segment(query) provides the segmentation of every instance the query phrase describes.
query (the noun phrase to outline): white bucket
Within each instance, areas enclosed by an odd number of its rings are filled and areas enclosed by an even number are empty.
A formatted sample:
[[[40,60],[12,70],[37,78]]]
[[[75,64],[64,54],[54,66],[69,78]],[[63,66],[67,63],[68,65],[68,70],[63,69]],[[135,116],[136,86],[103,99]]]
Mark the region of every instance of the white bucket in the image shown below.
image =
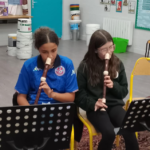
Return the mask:
[[[19,26],[20,30],[19,31],[24,33],[28,33],[32,31],[32,26],[31,19],[20,19],[20,26],[19,24],[20,28]]]
[[[32,57],[32,46],[25,46],[27,47],[17,48],[17,52],[16,55],[18,59],[28,59]]]
[[[100,29],[100,24],[87,24],[86,27],[86,34],[93,34],[96,30]]]
[[[8,46],[11,47],[16,47],[17,35],[18,34],[13,34],[15,33],[11,34],[8,34]]]
[[[22,21],[23,19],[24,21],[24,18],[20,18],[19,20],[18,18],[18,31],[20,31],[20,25]]]
[[[80,11],[71,11],[71,20],[80,20]]]
[[[100,29],[100,24],[87,24],[86,27],[86,34],[87,38],[86,41],[88,47],[92,34],[94,33],[94,32]]]
[[[32,40],[32,32],[27,33],[17,32],[17,40],[26,39]]]
[[[20,41],[18,42],[17,40],[17,48],[32,47],[32,43],[34,42],[30,41],[29,42],[27,41]]]
[[[18,19],[18,31],[20,31],[20,26],[22,18],[20,19]]]
[[[25,52],[32,52],[32,46],[25,46],[27,47],[17,48],[17,53],[20,52],[18,53]]]
[[[32,45],[33,41],[32,36],[32,32],[28,33],[17,32],[17,54],[16,54],[18,59],[28,59],[32,57]]]
[[[15,47],[11,47],[7,46],[7,54],[10,56],[16,56],[17,48]]]
[[[17,58],[20,59],[24,59],[22,60],[28,59],[32,57],[32,52],[30,51],[31,52],[26,51],[22,52],[23,51],[19,52],[17,50]]]
[[[17,46],[18,48],[22,48],[27,46],[31,46],[32,47],[33,40],[32,37],[32,32],[30,33],[25,33],[17,32]]]

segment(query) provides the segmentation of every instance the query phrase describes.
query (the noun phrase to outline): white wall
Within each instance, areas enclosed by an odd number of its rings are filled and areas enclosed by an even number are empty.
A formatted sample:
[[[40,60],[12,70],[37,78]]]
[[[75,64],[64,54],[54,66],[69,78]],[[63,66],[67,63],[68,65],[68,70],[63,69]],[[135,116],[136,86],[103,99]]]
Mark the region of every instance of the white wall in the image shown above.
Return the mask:
[[[122,13],[117,13],[116,10],[116,6],[111,6],[111,11],[109,12],[105,12],[104,9],[104,5],[100,4],[100,0],[82,0],[80,1],[81,13],[82,24],[81,31],[81,39],[85,40],[86,39],[85,26],[86,24],[91,23],[97,23],[101,25],[101,29],[102,27],[103,16],[104,17],[108,17],[113,18],[124,19],[128,20],[128,19],[134,22],[135,24],[135,14],[128,14],[128,8],[127,6],[123,6],[123,8]],[[133,44],[132,46],[128,48],[129,51],[141,54],[144,54],[145,52],[145,46],[148,39],[149,41],[150,37],[150,32],[148,31],[136,29],[134,29]],[[78,2],[78,1],[79,0],[75,1]]]
[[[62,40],[66,40],[70,39],[69,25],[68,24],[70,13],[69,12],[69,8],[70,0],[63,0],[63,20],[62,35]]]
[[[72,4],[79,4],[80,2],[80,0],[63,0],[63,27],[62,36],[62,40],[69,40],[71,38],[70,34],[69,21],[71,17],[70,14],[70,7],[69,9],[71,3]]]
[[[85,25],[88,23],[100,23],[102,28],[102,23],[103,17],[111,17],[125,19],[129,19],[135,22],[135,14],[128,14],[128,8],[127,6],[123,6],[123,11],[122,13],[118,13],[116,12],[116,8],[115,6],[111,6],[111,12],[105,12],[104,9],[104,5],[102,5],[100,4],[100,0],[63,0],[63,31],[62,40],[69,40],[71,36],[70,35],[69,21],[70,17],[70,12],[69,8],[70,4],[77,3],[79,3],[80,4],[81,12],[82,26],[81,24],[81,39],[85,40],[86,38],[85,29]],[[150,32],[148,31],[136,29],[134,29],[133,44],[132,46],[128,48],[129,51],[141,54],[144,54],[145,50],[145,46],[148,39],[150,39]],[[0,46],[5,45],[7,45],[8,35],[10,33],[15,33],[17,30],[17,24],[0,24]],[[31,0],[28,0],[29,6],[29,16],[31,13],[31,8],[30,6]]]
[[[3,46],[8,45],[8,34],[12,33],[16,33],[17,29],[17,24],[13,23],[15,24],[0,24],[0,46]]]

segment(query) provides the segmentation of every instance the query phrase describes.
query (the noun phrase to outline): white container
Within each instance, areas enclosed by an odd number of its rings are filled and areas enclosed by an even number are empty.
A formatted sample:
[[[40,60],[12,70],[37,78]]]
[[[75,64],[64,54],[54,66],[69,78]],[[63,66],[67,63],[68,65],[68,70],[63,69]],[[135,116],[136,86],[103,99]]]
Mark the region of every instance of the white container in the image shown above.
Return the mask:
[[[18,34],[11,33],[13,34],[8,34],[8,46],[11,47],[16,47],[17,35]]]
[[[24,60],[28,59],[32,57],[32,51],[21,51],[17,50],[17,55],[16,55],[18,59],[20,59]]]
[[[30,42],[26,41],[20,41],[18,42],[17,40],[17,48],[23,48],[28,46],[32,47],[32,45],[33,41],[28,41]]]
[[[18,19],[18,31],[20,31],[20,29],[21,19]]]
[[[28,59],[32,57],[32,46],[25,46],[27,47],[18,48],[17,46],[17,50],[16,55],[18,59]]]
[[[70,12],[71,14],[71,20],[80,20],[80,11],[72,11]]]
[[[26,33],[18,32],[17,30],[17,41],[20,40],[29,39],[27,40],[32,40],[32,32]]]
[[[92,34],[96,31],[100,29],[100,24],[87,24],[86,27],[86,38],[87,36],[86,41],[88,47],[89,45],[89,44]]]
[[[28,33],[17,32],[17,53],[16,55],[18,59],[28,59],[32,57],[32,45],[33,41],[32,36],[32,32]]]
[[[80,20],[69,20],[70,27],[71,35],[71,39],[77,41],[75,40],[79,40],[80,36],[80,25],[82,21]]]
[[[19,24],[20,28],[19,26],[20,30],[18,31],[25,33],[33,32],[32,31],[32,26],[31,19],[20,19],[20,26]]]
[[[17,48],[15,47],[11,47],[7,46],[7,54],[10,56],[16,56]]]
[[[23,19],[24,21],[24,18],[23,18],[19,18],[18,21],[18,31],[20,31],[20,25]]]

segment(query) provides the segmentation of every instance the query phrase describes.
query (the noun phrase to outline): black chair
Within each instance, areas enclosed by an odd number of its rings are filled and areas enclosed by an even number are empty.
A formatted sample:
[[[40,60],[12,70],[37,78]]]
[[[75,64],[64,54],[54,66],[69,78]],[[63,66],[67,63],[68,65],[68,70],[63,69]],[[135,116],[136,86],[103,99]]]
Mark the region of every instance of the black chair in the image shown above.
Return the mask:
[[[13,105],[14,106],[18,105],[17,100],[18,93],[16,91],[13,95],[12,103]]]

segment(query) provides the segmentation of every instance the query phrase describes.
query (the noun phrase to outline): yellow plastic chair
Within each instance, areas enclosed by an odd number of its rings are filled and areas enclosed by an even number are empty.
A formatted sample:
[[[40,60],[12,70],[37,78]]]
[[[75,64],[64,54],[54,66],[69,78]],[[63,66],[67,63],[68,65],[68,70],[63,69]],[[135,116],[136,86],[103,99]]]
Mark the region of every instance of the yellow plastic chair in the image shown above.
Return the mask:
[[[70,150],[74,150],[74,126],[72,126],[72,129],[70,142]]]
[[[150,61],[150,58],[146,58],[144,57],[139,59],[138,59],[131,74],[130,80],[130,84],[129,99],[126,103],[125,108],[125,110],[127,110],[129,106],[133,99],[134,100],[142,99],[144,98],[132,98],[133,90],[133,79],[135,75],[150,75],[150,69],[147,68],[150,68],[150,62],[147,61]],[[79,118],[87,128],[89,132],[89,146],[90,146],[89,150],[93,150],[93,136],[98,135],[100,135],[100,133],[98,133],[90,122],[87,118],[86,116],[82,116],[79,112],[79,109],[78,111],[78,116]],[[120,138],[117,134],[116,139],[116,144],[118,148],[119,145]],[[136,137],[138,137],[138,135],[136,132]]]
[[[79,118],[82,122],[87,128],[89,133],[89,150],[93,150],[93,136],[99,135],[102,133],[97,132],[94,127],[87,118],[86,115],[81,115],[79,112],[79,108],[78,110],[78,116]],[[119,142],[120,138],[117,134],[116,138],[116,142],[117,148],[119,146]]]
[[[72,129],[70,141],[70,149],[65,149],[68,150],[74,150],[74,126],[72,126]]]
[[[135,75],[150,75],[150,58],[142,57],[143,58],[139,58],[136,62],[131,74],[130,79],[130,85],[129,98],[126,103],[125,108],[125,110],[127,110],[130,104],[133,100],[137,100],[142,99],[144,98],[133,98],[133,79]],[[136,137],[138,138],[138,133],[136,133]]]

